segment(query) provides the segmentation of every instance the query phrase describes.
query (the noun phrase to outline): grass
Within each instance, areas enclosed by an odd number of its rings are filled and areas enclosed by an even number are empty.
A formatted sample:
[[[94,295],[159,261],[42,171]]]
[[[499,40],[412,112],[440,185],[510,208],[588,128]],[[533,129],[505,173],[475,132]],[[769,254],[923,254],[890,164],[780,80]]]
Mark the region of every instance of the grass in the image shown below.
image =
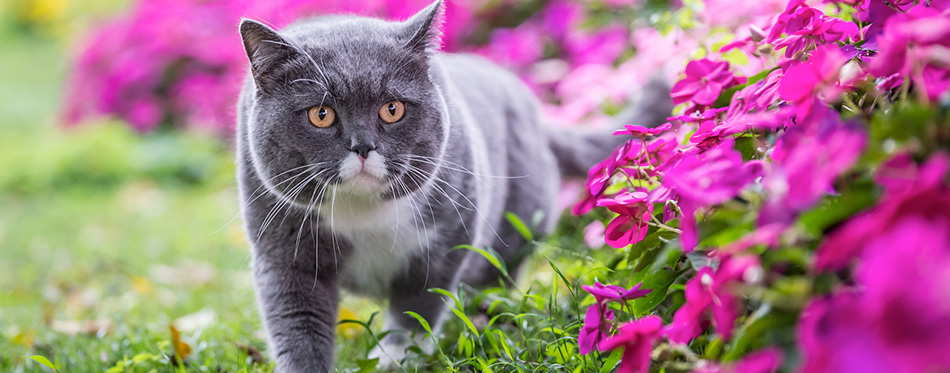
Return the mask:
[[[107,122],[65,130],[56,118],[66,62],[64,48],[50,39],[7,30],[0,33],[6,56],[0,60],[0,114],[6,120],[0,121],[0,272],[0,372],[47,372],[52,370],[29,356],[42,356],[61,372],[111,371],[270,372],[274,364],[268,360],[248,269],[248,248],[240,226],[232,154],[226,141],[195,133],[162,133],[140,136],[130,132],[121,123]],[[591,263],[609,262],[613,252],[584,252],[576,220],[563,222],[560,234],[540,243],[516,289],[448,289],[458,313],[450,313],[434,355],[412,354],[404,364],[405,371],[602,371],[603,359],[608,359],[607,371],[620,357],[576,354],[577,317],[591,301],[578,292],[579,285],[610,270]],[[365,359],[383,322],[376,316],[383,305],[364,299],[346,297],[340,311],[343,322],[338,329],[337,370],[344,372],[371,371],[375,362]],[[178,339],[173,337],[172,327],[181,332]]]

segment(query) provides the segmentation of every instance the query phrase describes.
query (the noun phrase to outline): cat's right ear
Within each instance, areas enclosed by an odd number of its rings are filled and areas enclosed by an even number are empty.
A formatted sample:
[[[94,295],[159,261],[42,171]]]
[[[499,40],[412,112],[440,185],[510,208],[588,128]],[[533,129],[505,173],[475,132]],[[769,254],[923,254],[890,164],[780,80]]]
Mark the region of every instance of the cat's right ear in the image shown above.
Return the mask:
[[[293,56],[299,53],[293,45],[279,35],[276,31],[260,22],[248,19],[242,19],[239,30],[242,37],[244,48],[250,63],[253,78],[258,87],[263,90],[276,80],[279,66]]]

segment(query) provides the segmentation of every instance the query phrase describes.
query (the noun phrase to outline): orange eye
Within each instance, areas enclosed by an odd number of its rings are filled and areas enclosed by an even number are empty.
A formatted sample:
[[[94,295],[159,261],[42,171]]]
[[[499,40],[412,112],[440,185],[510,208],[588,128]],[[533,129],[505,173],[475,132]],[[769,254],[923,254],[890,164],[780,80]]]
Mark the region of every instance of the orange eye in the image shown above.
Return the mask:
[[[404,104],[400,101],[391,101],[385,104],[381,107],[379,111],[379,115],[382,120],[387,123],[393,123],[400,120],[403,117],[405,110]]]
[[[317,127],[321,128],[325,128],[330,126],[334,123],[335,119],[335,112],[332,108],[325,106],[316,106],[308,109],[308,117],[311,123]]]

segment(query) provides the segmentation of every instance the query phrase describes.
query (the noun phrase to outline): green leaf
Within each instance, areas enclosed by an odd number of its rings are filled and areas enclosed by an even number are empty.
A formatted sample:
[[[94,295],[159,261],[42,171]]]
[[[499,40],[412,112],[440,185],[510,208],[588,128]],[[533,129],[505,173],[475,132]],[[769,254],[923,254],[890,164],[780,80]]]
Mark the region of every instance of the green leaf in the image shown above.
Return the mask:
[[[429,323],[422,316],[417,313],[410,311],[405,311],[404,314],[408,315],[416,319],[427,333],[431,336],[432,332]]]
[[[465,249],[477,252],[479,254],[487,260],[506,277],[509,277],[506,266],[503,264],[498,255],[492,248],[487,250],[468,245],[458,245],[451,250],[461,249]]]
[[[816,208],[804,213],[800,217],[800,221],[808,232],[814,235],[819,235],[827,228],[850,217],[859,211],[863,210],[873,205],[877,198],[874,188],[870,181],[860,183],[851,185],[848,191],[839,196],[832,198],[825,198]]]
[[[29,358],[56,371],[58,371],[57,370],[53,364],[53,363],[49,361],[46,357],[39,355],[33,355],[31,356],[26,356]]]
[[[534,237],[531,231],[525,223],[515,214],[511,212],[506,212],[504,215],[505,217],[519,233],[523,237],[528,241],[533,241]]]
[[[444,289],[438,288],[432,288],[428,290],[428,291],[440,294],[445,296],[448,297],[453,300],[457,308],[462,309],[463,307],[459,299],[452,293]]]
[[[684,271],[675,271],[671,269],[663,269],[646,277],[642,282],[641,289],[652,289],[652,291],[644,297],[633,300],[634,313],[639,317],[648,314],[652,309],[666,298],[668,288]]]
[[[472,333],[477,337],[481,336],[480,335],[477,329],[474,325],[472,321],[464,314],[464,312],[459,309],[449,306],[450,310],[460,319],[461,319]],[[448,304],[448,301],[445,302]]]
[[[796,319],[796,314],[780,314],[770,313],[739,329],[732,343],[730,343],[728,350],[721,360],[726,361],[733,361],[738,359],[753,348],[763,343],[762,338],[767,333],[779,332],[784,329],[794,326]]]
[[[608,357],[604,362],[602,367],[599,373],[608,373],[612,371],[619,363],[621,359],[623,354],[621,349],[614,349]]]
[[[558,267],[548,258],[544,256],[544,258],[549,264],[556,273],[561,279],[570,292],[572,296],[572,298],[576,296],[572,285],[566,277]]]

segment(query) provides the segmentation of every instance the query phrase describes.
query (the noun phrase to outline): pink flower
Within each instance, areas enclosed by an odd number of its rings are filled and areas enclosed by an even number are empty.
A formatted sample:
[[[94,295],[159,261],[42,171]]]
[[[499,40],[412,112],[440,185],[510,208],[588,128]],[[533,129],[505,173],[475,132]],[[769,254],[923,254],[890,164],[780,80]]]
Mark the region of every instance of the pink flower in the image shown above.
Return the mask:
[[[732,149],[732,140],[727,140],[717,147],[701,153],[697,147],[682,154],[680,158],[664,172],[663,184],[678,195],[679,206],[683,213],[681,225],[683,246],[686,251],[692,251],[698,243],[696,230],[695,213],[698,208],[721,203],[735,197],[742,188],[757,177],[761,171],[761,163],[751,162],[744,164],[740,153]]]
[[[735,77],[729,69],[729,62],[716,62],[706,59],[690,61],[687,65],[685,71],[686,77],[679,81],[672,87],[671,94],[674,104],[678,104],[691,101],[701,106],[708,106],[712,105],[724,89],[743,83],[745,78]]]
[[[614,248],[622,248],[628,245],[636,243],[644,239],[649,228],[648,224],[653,214],[653,204],[647,201],[647,194],[643,192],[626,192],[611,198],[602,199],[597,202],[597,206],[602,206],[619,215],[607,225],[605,234],[606,242]]]
[[[823,107],[797,126],[791,129],[779,140],[773,153],[773,163],[761,182],[769,196],[759,220],[760,224],[786,224],[791,222],[799,212],[811,207],[824,195],[833,191],[832,184],[838,176],[848,169],[860,157],[866,142],[866,136],[857,126],[840,122],[838,115]]]
[[[604,285],[599,282],[595,282],[594,286],[583,285],[582,288],[592,294],[598,303],[605,304],[609,302],[618,302],[630,300],[642,297],[648,294],[652,291],[651,289],[641,290],[639,286],[643,285],[639,283],[631,288],[629,290],[617,285]]]
[[[614,314],[613,310],[607,310],[605,316],[603,310],[604,308],[602,304],[598,302],[588,307],[585,316],[585,320],[578,337],[578,344],[580,355],[586,355],[600,342],[607,338],[610,330],[610,321],[614,319]]]
[[[950,32],[950,12],[941,12],[933,8],[918,6],[905,13],[888,18],[883,34],[877,39],[881,52],[871,60],[869,68],[871,73],[878,77],[884,78],[895,74],[912,79],[927,99],[934,100],[947,91],[950,86]]]
[[[715,365],[711,367],[704,367],[693,372],[695,373],[770,373],[777,372],[781,366],[783,359],[783,354],[778,348],[768,347],[748,354],[740,360],[722,365]]]
[[[858,372],[933,372],[950,370],[950,355],[946,354],[946,346],[950,346],[950,277],[950,220],[928,220],[917,217],[907,217],[874,236],[862,237],[856,243],[864,246],[861,265],[856,268],[856,290],[842,290],[826,298],[815,299],[804,309],[798,329],[798,339],[805,358],[803,372],[851,371]]]
[[[544,43],[541,37],[540,29],[535,27],[530,23],[526,23],[516,28],[510,29],[497,29],[492,32],[490,41],[486,51],[487,55],[494,60],[513,66],[525,66],[540,59],[543,52]]]
[[[839,73],[846,60],[838,48],[834,46],[828,45],[820,47],[814,51],[807,62],[794,65],[785,72],[778,89],[779,96],[784,100],[798,104],[811,104],[817,95],[821,95],[824,100],[835,101],[841,94],[843,90],[838,82]],[[807,116],[811,108],[808,108],[801,116]]]
[[[853,23],[826,16],[820,11],[806,5],[804,0],[792,0],[773,26],[767,40],[775,45],[776,49],[786,48],[785,56],[790,58],[800,52],[805,51],[811,45],[820,45],[849,39],[856,40],[859,36],[859,28]]]
[[[671,341],[678,343],[687,343],[700,334],[708,323],[706,315],[711,314],[715,330],[725,339],[730,339],[735,321],[739,313],[739,302],[734,293],[733,285],[740,281],[755,281],[760,270],[758,256],[735,256],[723,260],[717,271],[710,267],[705,267],[698,270],[696,276],[689,280],[686,285],[686,302],[675,314],[672,322],[665,330]]]
[[[920,168],[924,170],[916,180],[904,182],[891,189],[889,194],[873,209],[859,214],[826,237],[825,241],[816,252],[815,265],[819,270],[833,270],[845,267],[855,258],[861,255],[865,248],[864,242],[872,241],[884,234],[900,222],[910,219],[918,219],[940,227],[950,227],[950,189],[943,184],[949,162],[946,154],[938,153]],[[893,163],[884,167],[893,167]]]
[[[664,123],[664,124],[654,128],[648,128],[643,126],[635,125],[625,125],[625,129],[618,130],[613,133],[615,135],[631,135],[641,137],[650,136],[654,136],[669,130],[673,127],[671,123]]]
[[[592,32],[582,32],[580,31],[568,32],[565,42],[565,47],[570,57],[570,59],[575,65],[592,64],[609,64],[613,63],[630,43],[630,33],[627,28],[619,25]]]
[[[662,320],[656,316],[650,315],[625,324],[620,327],[616,335],[600,342],[598,347],[602,351],[607,351],[622,347],[624,350],[617,373],[647,373],[650,365],[650,354],[654,341],[657,337],[662,327]]]
[[[591,248],[598,248],[602,247],[605,241],[605,227],[603,223],[599,220],[594,220],[588,225],[584,228],[584,242]]]

